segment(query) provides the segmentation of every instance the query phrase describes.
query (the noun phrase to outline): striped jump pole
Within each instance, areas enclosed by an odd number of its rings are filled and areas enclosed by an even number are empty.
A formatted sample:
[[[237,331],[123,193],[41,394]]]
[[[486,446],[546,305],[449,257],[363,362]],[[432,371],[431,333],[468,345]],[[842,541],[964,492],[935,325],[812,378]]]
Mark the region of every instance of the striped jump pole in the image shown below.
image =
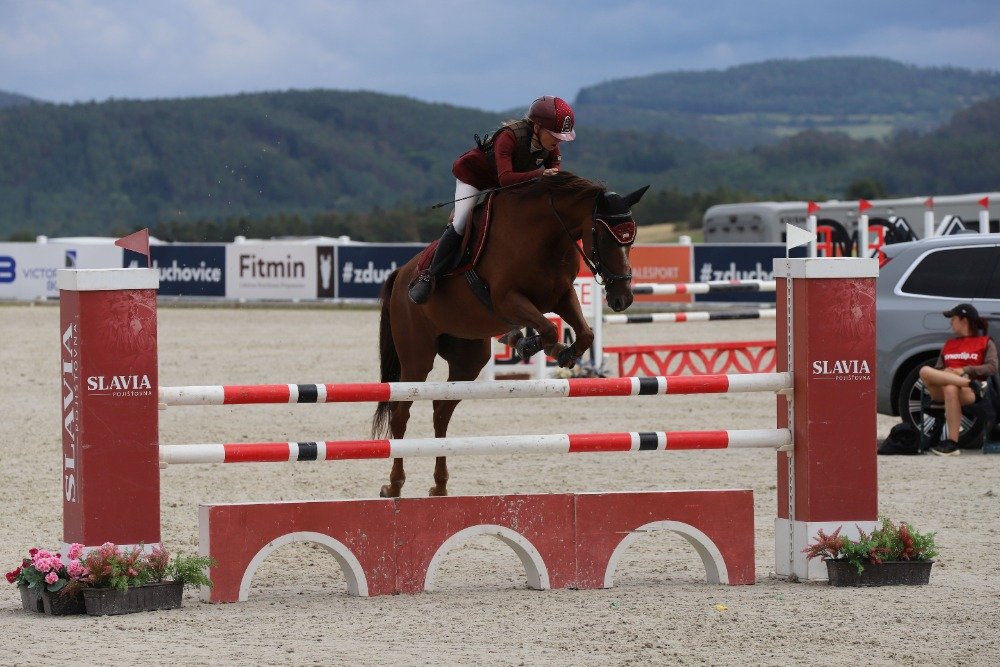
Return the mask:
[[[754,309],[752,310],[730,311],[707,311],[664,313],[630,314],[626,315],[616,314],[603,316],[603,322],[609,324],[629,324],[663,322],[668,323],[702,322],[709,321],[760,319],[776,319],[776,309]]]
[[[440,400],[606,397],[617,397],[680,394],[703,394],[781,391],[792,387],[791,373],[734,374],[724,375],[554,379],[480,382],[419,382],[207,386],[161,387],[159,391],[160,403],[165,406],[363,402]]]
[[[776,281],[752,280],[733,280],[731,281],[712,281],[697,283],[642,283],[633,285],[633,295],[668,295],[691,294],[730,293],[766,292],[776,292]]]
[[[388,439],[377,440],[163,445],[159,448],[161,464],[245,463],[325,461],[475,455],[558,453],[562,454],[608,452],[693,450],[748,448],[782,448],[792,444],[789,429],[761,429],[755,430],[675,431],[463,437]]]

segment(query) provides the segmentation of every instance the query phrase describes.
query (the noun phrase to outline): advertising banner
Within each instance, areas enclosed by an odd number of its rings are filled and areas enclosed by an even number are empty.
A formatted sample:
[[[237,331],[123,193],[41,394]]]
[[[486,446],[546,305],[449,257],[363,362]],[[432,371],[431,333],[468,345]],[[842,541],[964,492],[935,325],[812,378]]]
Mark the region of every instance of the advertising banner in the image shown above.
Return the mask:
[[[277,299],[281,300],[316,299],[317,271],[317,246],[303,244],[250,243],[235,243],[226,245],[225,294],[230,299]]]
[[[724,281],[733,280],[773,280],[773,259],[785,257],[786,249],[784,244],[700,244],[693,246],[694,282]],[[695,302],[744,302],[763,303],[775,301],[775,292],[726,292],[714,294],[700,294],[694,296]],[[805,247],[793,249],[793,256],[804,256],[806,251]]]
[[[682,283],[691,281],[691,246],[683,245],[634,245],[631,251],[630,260],[633,272],[633,283]],[[648,302],[669,303],[690,303],[691,295],[642,295],[635,298],[636,303]]]
[[[56,270],[68,268],[121,268],[122,249],[110,244],[86,244],[80,245],[56,243],[0,243],[0,299],[31,300],[49,298],[57,298],[59,294],[56,285]]]
[[[151,255],[151,268],[158,270],[159,278],[159,295],[221,297],[226,297],[226,246],[221,245],[154,245],[150,247]],[[146,268],[146,259],[142,255],[126,250],[123,257],[124,268]]]
[[[370,245],[343,245],[337,247],[337,276],[338,288],[337,297],[344,299],[377,299],[386,277],[394,270],[400,267],[420,252],[426,246],[423,244],[374,244]]]

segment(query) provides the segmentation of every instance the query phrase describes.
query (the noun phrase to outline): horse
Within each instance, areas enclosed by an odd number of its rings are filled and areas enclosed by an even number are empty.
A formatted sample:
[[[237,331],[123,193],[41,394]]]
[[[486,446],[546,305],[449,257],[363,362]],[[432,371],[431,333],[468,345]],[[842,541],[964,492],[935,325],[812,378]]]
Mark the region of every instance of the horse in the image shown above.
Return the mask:
[[[607,305],[617,313],[632,304],[630,252],[637,230],[630,210],[650,186],[624,196],[606,190],[605,186],[563,171],[493,195],[489,235],[474,270],[487,286],[486,296],[475,294],[464,275],[456,274],[440,276],[430,300],[420,306],[411,303],[406,290],[418,273],[419,255],[389,275],[382,288],[379,339],[381,382],[424,382],[438,355],[448,363],[448,381],[474,381],[492,354],[492,338],[506,333],[504,339],[525,360],[542,348],[562,366],[570,369],[591,346],[595,336],[584,316],[573,284],[583,259],[605,288]],[[372,439],[404,437],[412,402],[379,402],[372,420]],[[434,437],[444,437],[459,400],[433,401]],[[402,458],[394,458],[389,483],[381,487],[381,497],[399,497],[405,478]],[[448,469],[445,456],[437,457],[430,496],[447,496]],[[575,333],[570,346],[559,341],[557,328],[544,315],[554,311]],[[532,327],[538,335],[523,337],[521,327]]]

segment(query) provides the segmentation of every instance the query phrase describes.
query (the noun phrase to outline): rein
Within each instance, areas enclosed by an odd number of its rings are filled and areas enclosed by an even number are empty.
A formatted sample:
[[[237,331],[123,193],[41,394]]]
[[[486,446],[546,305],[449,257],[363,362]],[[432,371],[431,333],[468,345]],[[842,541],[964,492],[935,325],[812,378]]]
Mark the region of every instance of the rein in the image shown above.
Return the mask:
[[[562,217],[556,208],[551,193],[549,193],[549,202],[553,213],[570,239],[574,248],[592,273],[598,285],[609,285],[620,280],[631,280],[633,273],[623,274],[606,274],[602,269],[601,257],[596,237],[596,228],[598,220],[607,227],[607,220],[597,218],[595,205],[595,212],[592,216],[591,235],[591,252],[593,259],[587,256],[576,242]],[[610,219],[631,219],[631,212],[618,214],[610,214],[603,217]]]

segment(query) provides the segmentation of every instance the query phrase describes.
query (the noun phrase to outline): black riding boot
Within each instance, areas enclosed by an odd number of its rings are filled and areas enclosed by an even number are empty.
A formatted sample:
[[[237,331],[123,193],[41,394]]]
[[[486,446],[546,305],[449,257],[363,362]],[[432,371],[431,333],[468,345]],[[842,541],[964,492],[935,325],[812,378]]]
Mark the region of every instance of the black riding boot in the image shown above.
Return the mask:
[[[410,299],[414,304],[422,305],[429,299],[433,291],[435,279],[452,266],[454,253],[460,246],[462,239],[462,235],[458,233],[452,225],[448,224],[438,244],[429,268],[421,272],[410,288],[408,294]]]

